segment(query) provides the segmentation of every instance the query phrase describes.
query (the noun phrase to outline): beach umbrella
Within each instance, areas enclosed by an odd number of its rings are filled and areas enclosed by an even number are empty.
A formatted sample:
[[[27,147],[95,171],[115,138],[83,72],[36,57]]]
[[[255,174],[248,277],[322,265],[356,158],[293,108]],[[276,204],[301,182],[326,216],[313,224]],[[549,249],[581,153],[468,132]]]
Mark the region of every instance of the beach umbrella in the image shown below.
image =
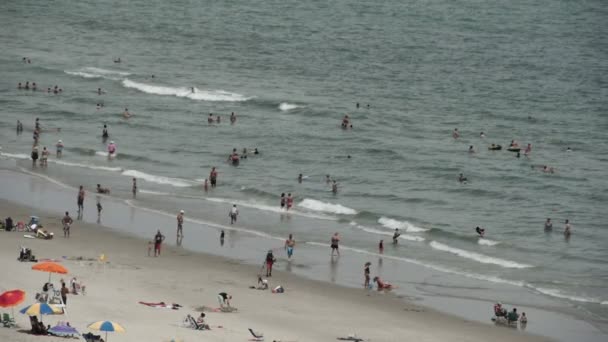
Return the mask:
[[[35,303],[20,310],[20,313],[30,315],[28,316],[46,315],[59,314],[63,314],[63,310],[59,307],[45,303]]]
[[[107,332],[125,332],[125,329],[120,325],[114,322],[108,321],[99,321],[89,325],[88,328],[99,331],[103,331],[106,332],[106,336],[105,341],[107,341]]]
[[[25,292],[17,289],[18,290],[13,290],[7,291],[1,294],[0,295],[0,307],[6,308],[11,307],[12,316],[14,317],[13,307],[21,303],[25,300]]]
[[[63,266],[57,263],[51,262],[43,262],[35,264],[31,269],[50,273],[49,274],[49,283],[50,281],[52,272],[53,273],[64,274],[68,274],[68,270]]]
[[[80,335],[78,331],[74,328],[70,326],[62,324],[59,324],[55,326],[48,330],[49,332],[55,335],[62,336],[76,336]]]

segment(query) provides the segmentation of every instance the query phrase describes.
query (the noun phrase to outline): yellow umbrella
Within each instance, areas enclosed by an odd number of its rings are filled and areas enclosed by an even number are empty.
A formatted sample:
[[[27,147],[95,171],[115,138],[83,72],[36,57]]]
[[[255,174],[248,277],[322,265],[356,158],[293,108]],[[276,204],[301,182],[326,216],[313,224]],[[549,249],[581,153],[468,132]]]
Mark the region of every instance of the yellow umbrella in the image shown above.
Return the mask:
[[[120,332],[124,334],[125,330],[122,326],[117,323],[109,321],[99,321],[89,325],[88,328],[99,331],[105,331],[106,333],[106,337],[105,341],[107,341],[107,332]]]

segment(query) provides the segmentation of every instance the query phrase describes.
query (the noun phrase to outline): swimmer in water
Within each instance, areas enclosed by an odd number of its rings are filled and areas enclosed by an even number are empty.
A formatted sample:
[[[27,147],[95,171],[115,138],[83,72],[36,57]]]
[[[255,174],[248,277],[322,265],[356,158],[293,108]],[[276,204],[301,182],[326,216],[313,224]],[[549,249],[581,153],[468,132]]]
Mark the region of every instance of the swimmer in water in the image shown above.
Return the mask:
[[[303,180],[303,175],[300,173],[298,177],[298,183],[299,183],[301,184]]]
[[[128,110],[128,108],[125,108],[125,110],[123,114],[123,117],[127,119],[131,117],[132,115]]]
[[[32,90],[36,91],[37,90],[37,86],[35,82],[33,82],[32,85]]]
[[[258,155],[259,153],[258,149],[256,148],[254,148],[254,155]]]
[[[547,218],[545,223],[544,224],[544,230],[547,231],[551,231],[553,227],[552,223],[550,218]]]
[[[485,229],[481,228],[478,225],[475,229],[475,230],[479,237],[483,238],[485,233]]]
[[[526,146],[524,153],[525,156],[529,156],[530,152],[531,154],[532,149],[531,144],[527,144],[527,148]]]
[[[210,113],[209,114],[207,122],[208,120],[208,124],[213,124],[214,120],[213,115],[214,114]]]
[[[463,173],[460,173],[458,180],[461,183],[467,182],[467,178],[463,176]]]
[[[98,95],[102,95],[102,89],[100,88],[99,87],[97,91]]]
[[[473,145],[470,145],[469,150],[468,148],[468,153],[475,153],[475,151]]]
[[[326,177],[325,181],[327,185],[331,184],[331,179],[329,174],[327,174]]]
[[[107,139],[109,136],[107,126],[108,125],[104,124],[102,132],[102,137],[103,139]]]
[[[100,184],[97,184],[97,189],[96,187],[97,193],[104,194],[108,194],[110,193],[110,189],[108,188],[102,188]]]
[[[229,155],[228,160],[229,161],[235,166],[239,164],[239,162],[240,158],[238,153],[235,148],[234,147],[231,155]]]
[[[195,94],[193,93],[195,93],[195,88],[193,87],[191,87],[191,93]]]
[[[241,159],[247,159],[247,152],[248,154],[247,148],[243,148],[242,154],[241,155]]]
[[[119,58],[121,57],[117,58],[113,60],[115,64],[116,63],[121,63],[121,58]]]
[[[333,179],[332,188],[332,192],[335,194],[337,194],[338,190],[338,185],[336,181],[334,180]]]
[[[350,121],[349,120],[349,116],[347,115],[346,114],[342,120],[341,126],[343,129],[347,129],[349,125]]]
[[[18,88],[19,89],[23,89],[22,83],[20,82],[19,81],[17,89]]]
[[[236,121],[236,116],[234,112],[232,112],[230,118],[231,125],[232,123],[233,125]]]
[[[570,147],[567,147],[566,152],[571,152],[572,151]]]
[[[218,123],[219,124],[221,120],[221,116],[219,115],[217,115],[216,118],[216,123]]]
[[[571,226],[568,219],[565,220],[564,234],[567,238],[568,237],[571,235]]]
[[[280,205],[281,209],[284,209],[286,204],[286,202],[285,193],[282,193],[280,199]]]
[[[457,128],[455,128],[452,134],[452,136],[454,139],[458,139],[460,136],[460,134]]]
[[[359,109],[360,107],[360,105],[357,101],[356,106],[356,108]]]
[[[396,228],[393,235],[392,240],[393,240],[393,244],[397,244],[398,243],[398,239],[401,234],[402,233],[400,233],[398,228]]]
[[[485,132],[480,132],[480,138],[482,138],[482,139],[486,137],[487,136],[483,133]]]

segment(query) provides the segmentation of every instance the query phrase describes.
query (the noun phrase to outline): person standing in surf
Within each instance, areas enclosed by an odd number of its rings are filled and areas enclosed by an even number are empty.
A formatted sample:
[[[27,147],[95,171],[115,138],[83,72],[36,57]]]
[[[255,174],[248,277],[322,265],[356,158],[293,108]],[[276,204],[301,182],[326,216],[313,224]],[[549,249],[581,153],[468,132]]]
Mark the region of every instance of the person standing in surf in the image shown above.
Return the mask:
[[[291,260],[292,254],[293,256],[293,252],[295,245],[295,238],[294,240],[292,233],[291,235],[290,233],[288,238],[285,242],[285,248],[287,252],[288,259]]]
[[[544,230],[547,231],[551,231],[553,227],[550,217],[549,219],[548,217],[544,225]]]
[[[84,205],[83,207],[85,195],[85,191],[82,185],[80,185],[78,195],[77,197],[78,213],[79,216],[82,217],[84,209]]]
[[[364,288],[366,289],[370,288],[370,270],[371,262],[366,262],[364,266]]]
[[[217,183],[217,176],[218,174],[215,167],[212,167],[210,174],[210,177],[209,177],[212,189],[213,188],[215,188]]]
[[[286,200],[286,210],[290,210],[292,208],[293,204],[293,196],[292,198],[291,193],[289,193]]]
[[[231,220],[231,224],[234,224],[237,220],[237,218],[239,213],[236,204],[234,204],[229,213],[229,215]]]
[[[282,193],[281,196],[280,201],[280,205],[281,209],[284,209],[286,204],[286,202],[285,193]]]
[[[337,252],[337,256],[340,256],[339,248],[339,244],[340,238],[338,232],[336,232],[331,238],[331,246],[330,244],[331,250],[331,254],[332,258],[334,256],[334,252]]]
[[[107,126],[108,125],[104,124],[102,132],[102,139],[105,141],[109,136]]]
[[[137,188],[137,179],[134,177],[132,180],[132,190],[133,198],[136,198]]]
[[[230,120],[231,124],[235,124],[236,120],[236,116],[234,112],[232,112],[230,118]]]
[[[183,230],[184,214],[184,210],[180,210],[179,214],[177,216],[177,238],[183,237]]]
[[[64,145],[61,139],[57,141],[56,148],[56,154],[57,158],[61,158],[62,154],[62,151],[64,147]]]
[[[401,234],[402,233],[400,233],[398,228],[396,228],[393,235],[392,240],[393,238],[393,244],[397,245],[396,244],[398,243],[398,239]]]

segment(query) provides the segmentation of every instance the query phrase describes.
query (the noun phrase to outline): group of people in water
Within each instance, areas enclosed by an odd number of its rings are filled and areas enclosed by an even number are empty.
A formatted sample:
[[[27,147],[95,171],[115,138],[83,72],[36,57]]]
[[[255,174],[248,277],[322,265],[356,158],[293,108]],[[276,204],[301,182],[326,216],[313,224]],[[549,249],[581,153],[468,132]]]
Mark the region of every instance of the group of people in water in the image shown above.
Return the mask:
[[[26,81],[23,85],[20,81],[19,84],[18,82],[17,89],[22,90],[28,90],[37,91],[38,89],[36,82],[32,82],[31,85],[29,81]],[[63,89],[58,87],[56,84],[53,88],[48,87],[47,89],[47,93],[50,93],[59,94],[63,92]]]

